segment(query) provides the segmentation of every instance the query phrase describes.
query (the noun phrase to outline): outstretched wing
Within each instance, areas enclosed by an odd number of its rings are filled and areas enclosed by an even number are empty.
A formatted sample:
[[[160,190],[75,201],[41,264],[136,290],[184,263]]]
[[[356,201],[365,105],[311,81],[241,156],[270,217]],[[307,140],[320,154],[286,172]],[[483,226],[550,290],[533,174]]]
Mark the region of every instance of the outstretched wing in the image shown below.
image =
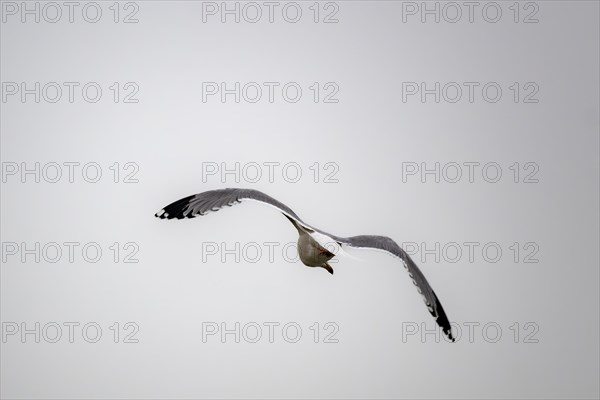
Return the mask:
[[[285,214],[301,222],[300,219],[293,210],[277,200],[259,191],[251,189],[241,189],[230,188],[208,191],[186,197],[172,203],[165,207],[155,214],[156,217],[163,219],[175,219],[192,218],[216,211],[222,208],[238,204],[245,199],[258,201],[275,207]]]
[[[222,208],[238,204],[245,200],[252,200],[264,203],[276,208],[285,215],[293,219],[305,228],[327,236],[335,241],[352,247],[377,249],[385,251],[401,259],[418,290],[422,295],[430,312],[450,340],[454,341],[449,321],[435,293],[420,270],[410,257],[398,244],[388,237],[378,236],[357,236],[346,238],[333,235],[318,229],[302,221],[294,211],[284,204],[273,198],[257,190],[249,189],[228,188],[208,191],[183,198],[168,205],[154,215],[162,219],[175,219],[192,218],[216,211]]]
[[[422,296],[431,314],[436,320],[437,324],[441,327],[444,333],[451,341],[455,340],[452,334],[449,320],[438,298],[421,271],[408,254],[394,241],[390,238],[382,236],[363,235],[346,238],[337,238],[335,239],[349,246],[359,248],[371,248],[385,251],[401,259],[418,291]]]

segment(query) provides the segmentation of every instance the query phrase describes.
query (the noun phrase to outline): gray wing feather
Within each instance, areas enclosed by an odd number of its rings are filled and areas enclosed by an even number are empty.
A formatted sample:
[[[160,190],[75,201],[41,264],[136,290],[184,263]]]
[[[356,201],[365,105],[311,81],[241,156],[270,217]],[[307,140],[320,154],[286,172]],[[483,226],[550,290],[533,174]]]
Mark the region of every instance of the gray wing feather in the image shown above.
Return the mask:
[[[168,205],[155,214],[156,217],[163,219],[175,219],[192,218],[216,211],[224,207],[231,206],[239,203],[244,199],[251,199],[272,205],[291,217],[299,221],[300,219],[293,210],[277,200],[259,191],[251,189],[240,189],[228,188],[208,191],[183,198]]]
[[[369,248],[383,250],[401,259],[412,280],[418,291],[422,296],[429,311],[445,334],[450,340],[454,341],[449,320],[438,298],[421,271],[408,254],[394,241],[390,237],[378,236],[364,235],[345,238],[337,237],[334,239],[349,246],[359,248]]]
[[[418,290],[422,295],[430,312],[450,340],[454,341],[449,321],[441,304],[425,277],[409,255],[394,241],[388,237],[364,235],[345,238],[327,233],[303,222],[294,211],[284,204],[273,198],[257,190],[249,189],[228,188],[209,191],[189,196],[172,203],[160,210],[155,216],[162,219],[175,219],[192,218],[216,211],[224,207],[235,205],[246,199],[250,199],[265,203],[275,207],[288,216],[294,219],[305,228],[309,228],[327,236],[338,242],[352,247],[377,249],[385,251],[401,259]]]

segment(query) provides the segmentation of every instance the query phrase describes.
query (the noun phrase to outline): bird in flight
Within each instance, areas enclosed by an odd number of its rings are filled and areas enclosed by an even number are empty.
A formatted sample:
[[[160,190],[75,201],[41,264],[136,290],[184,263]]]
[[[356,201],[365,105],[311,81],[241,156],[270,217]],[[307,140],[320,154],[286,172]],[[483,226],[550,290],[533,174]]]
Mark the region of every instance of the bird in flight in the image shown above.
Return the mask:
[[[454,343],[449,320],[438,298],[423,274],[408,254],[394,241],[388,237],[382,236],[364,235],[348,237],[341,237],[324,232],[306,223],[292,210],[284,204],[260,191],[251,189],[228,188],[208,191],[186,197],[172,203],[157,212],[155,216],[161,219],[175,219],[192,218],[216,211],[224,207],[232,206],[246,200],[256,201],[276,208],[293,224],[299,233],[298,246],[299,259],[307,266],[323,268],[333,275],[333,269],[328,263],[336,254],[329,251],[322,244],[324,239],[337,243],[340,247],[367,248],[386,252],[400,259],[403,263],[418,291],[422,296],[429,311],[446,336]]]

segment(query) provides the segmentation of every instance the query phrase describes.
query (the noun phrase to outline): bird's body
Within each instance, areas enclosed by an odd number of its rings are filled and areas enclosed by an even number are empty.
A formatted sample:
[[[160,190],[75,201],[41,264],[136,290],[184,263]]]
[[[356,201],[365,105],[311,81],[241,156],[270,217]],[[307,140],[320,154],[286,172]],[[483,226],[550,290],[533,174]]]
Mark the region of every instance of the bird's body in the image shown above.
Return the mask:
[[[327,262],[328,261],[335,256],[335,255],[324,248],[306,232],[299,235],[298,244],[298,251],[300,259],[306,266],[313,267],[324,267]]]
[[[313,238],[310,233],[313,232],[301,226],[293,219],[286,216],[291,223],[295,226],[299,234],[298,243],[298,251],[299,257],[303,264],[310,267],[321,267],[326,269],[333,275],[333,269],[327,263],[330,259],[334,257],[335,255],[319,244],[318,241]]]
[[[449,339],[454,341],[451,331],[450,323],[436,295],[420,270],[407,253],[390,238],[382,236],[363,235],[344,238],[329,234],[303,222],[297,214],[284,204],[269,196],[256,190],[248,189],[221,189],[201,193],[183,198],[170,204],[154,215],[162,219],[175,219],[191,218],[237,204],[244,200],[253,200],[267,204],[278,209],[294,226],[298,232],[298,254],[303,264],[309,267],[318,267],[326,269],[330,274],[334,273],[333,268],[327,263],[336,255],[321,244],[318,239],[323,236],[340,246],[347,246],[357,248],[367,248],[381,250],[401,259],[418,291],[422,295],[428,309]]]

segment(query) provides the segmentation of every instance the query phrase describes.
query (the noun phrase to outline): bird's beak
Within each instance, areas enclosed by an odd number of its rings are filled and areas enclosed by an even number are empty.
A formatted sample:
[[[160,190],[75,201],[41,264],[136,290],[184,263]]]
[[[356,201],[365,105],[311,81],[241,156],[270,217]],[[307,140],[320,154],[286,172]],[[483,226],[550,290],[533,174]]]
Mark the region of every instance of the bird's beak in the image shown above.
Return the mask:
[[[327,263],[323,265],[322,268],[326,269],[329,273],[333,275],[334,273],[334,271],[332,267]]]

